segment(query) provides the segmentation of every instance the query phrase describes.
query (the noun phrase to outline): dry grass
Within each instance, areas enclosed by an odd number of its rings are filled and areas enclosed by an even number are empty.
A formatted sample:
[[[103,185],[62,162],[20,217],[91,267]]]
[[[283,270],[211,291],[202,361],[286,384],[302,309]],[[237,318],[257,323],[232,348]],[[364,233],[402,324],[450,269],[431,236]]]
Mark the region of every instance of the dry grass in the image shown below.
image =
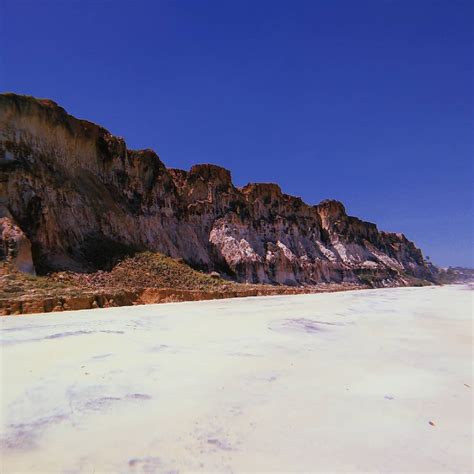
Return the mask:
[[[3,264],[0,269],[0,298],[8,298],[22,296],[28,294],[54,294],[61,293],[65,290],[72,287],[73,285],[62,283],[48,276],[34,276],[22,273],[12,268],[9,265]]]
[[[19,272],[10,265],[6,263],[0,266],[0,299],[9,299],[24,296],[58,296],[69,295],[77,296],[97,290],[160,288],[166,288],[209,291],[218,290],[226,291],[243,286],[236,283],[227,281],[221,278],[197,271],[182,262],[158,253],[144,252],[131,257],[126,258],[120,262],[110,271],[99,271],[91,273],[58,272],[43,276],[33,276]]]
[[[63,272],[53,274],[49,277],[56,282],[71,284],[76,287],[96,288],[125,288],[129,289],[136,288],[168,288],[192,290],[215,290],[222,289],[236,284],[195,270],[186,264],[177,260],[158,253],[144,252],[131,257],[126,258],[119,263],[110,271],[102,271],[86,274]]]

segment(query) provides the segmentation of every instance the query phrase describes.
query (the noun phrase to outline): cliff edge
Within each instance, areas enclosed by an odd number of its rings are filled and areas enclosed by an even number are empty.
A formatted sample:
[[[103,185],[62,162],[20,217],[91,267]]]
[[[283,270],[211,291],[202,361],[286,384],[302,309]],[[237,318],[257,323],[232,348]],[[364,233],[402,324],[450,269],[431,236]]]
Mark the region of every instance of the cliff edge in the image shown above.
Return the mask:
[[[116,137],[100,126],[73,117],[53,101],[12,94],[1,94],[0,99],[0,259],[11,262],[22,271],[43,273],[66,270],[88,272],[107,268],[123,256],[146,250],[163,253],[204,271],[218,271],[240,282],[311,285],[323,282],[370,283],[375,287],[409,284],[411,278],[434,281],[436,269],[424,261],[421,251],[402,234],[380,232],[375,225],[347,215],[342,203],[328,199],[315,206],[304,203],[300,198],[284,194],[277,184],[257,183],[238,188],[233,185],[229,170],[209,164],[195,165],[188,171],[167,168],[153,150],[129,150],[122,138]]]

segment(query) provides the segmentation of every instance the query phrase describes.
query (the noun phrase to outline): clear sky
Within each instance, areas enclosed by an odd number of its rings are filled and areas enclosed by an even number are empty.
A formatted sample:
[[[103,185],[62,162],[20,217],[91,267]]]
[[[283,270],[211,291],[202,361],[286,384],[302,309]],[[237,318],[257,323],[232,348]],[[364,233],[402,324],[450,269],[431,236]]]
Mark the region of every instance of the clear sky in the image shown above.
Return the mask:
[[[328,197],[343,201],[349,213],[378,224],[380,229],[405,232],[436,264],[473,266],[473,167],[474,145],[473,94],[473,1],[465,0],[258,1],[232,0],[145,1],[95,0],[0,0],[0,89],[52,99],[74,115],[98,123],[126,139],[130,148],[154,148],[167,166],[187,169],[194,163],[214,163],[230,169],[237,186],[252,182],[278,182],[285,192],[299,196],[312,205]]]

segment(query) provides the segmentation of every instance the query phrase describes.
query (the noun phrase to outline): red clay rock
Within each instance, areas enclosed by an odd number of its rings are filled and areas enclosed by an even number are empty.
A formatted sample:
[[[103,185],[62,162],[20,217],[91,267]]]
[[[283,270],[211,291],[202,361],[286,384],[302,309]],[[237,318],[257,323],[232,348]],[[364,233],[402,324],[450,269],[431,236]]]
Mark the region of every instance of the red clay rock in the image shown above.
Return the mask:
[[[37,299],[23,301],[22,304],[22,308],[21,312],[24,313],[40,313],[45,312],[44,299],[40,298],[42,299],[35,300]]]
[[[72,310],[91,309],[94,298],[93,296],[82,296],[80,297],[71,297],[66,299],[65,301],[65,305],[69,308],[67,309]]]

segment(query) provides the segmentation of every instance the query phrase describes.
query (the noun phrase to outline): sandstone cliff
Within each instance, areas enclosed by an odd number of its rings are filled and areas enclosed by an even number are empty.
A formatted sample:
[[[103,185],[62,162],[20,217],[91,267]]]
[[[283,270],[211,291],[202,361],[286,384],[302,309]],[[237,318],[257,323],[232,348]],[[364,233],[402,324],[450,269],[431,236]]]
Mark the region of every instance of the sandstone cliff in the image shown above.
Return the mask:
[[[117,257],[139,250],[159,251],[172,257],[179,258],[200,269],[225,273],[240,281],[291,284],[313,284],[323,282],[371,282],[377,285],[403,284],[410,277],[432,280],[435,270],[424,262],[421,252],[404,235],[380,232],[375,225],[347,215],[343,205],[336,201],[325,201],[315,206],[307,205],[299,198],[287,195],[275,184],[250,184],[240,189],[233,185],[229,171],[209,164],[193,166],[189,171],[167,169],[153,150],[128,150],[123,139],[114,136],[102,127],[73,117],[52,101],[4,93],[0,98],[0,258],[13,262],[22,270],[43,273],[54,270],[92,271],[105,267]]]

